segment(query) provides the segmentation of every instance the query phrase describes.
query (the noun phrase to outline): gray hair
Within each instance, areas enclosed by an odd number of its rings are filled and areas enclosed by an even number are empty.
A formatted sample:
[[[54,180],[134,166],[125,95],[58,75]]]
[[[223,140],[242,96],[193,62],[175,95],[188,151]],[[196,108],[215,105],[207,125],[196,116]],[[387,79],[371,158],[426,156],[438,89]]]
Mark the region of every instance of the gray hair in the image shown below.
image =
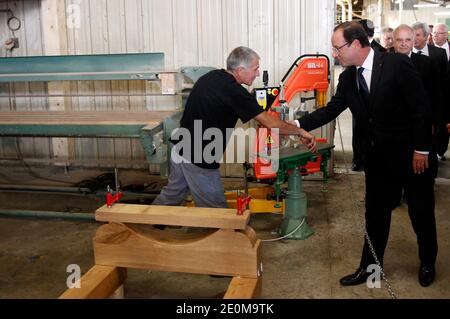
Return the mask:
[[[425,23],[421,22],[417,22],[413,24],[412,27],[413,30],[416,31],[420,29],[422,29],[424,34],[424,36],[426,36],[430,34],[430,31],[429,26]]]
[[[447,34],[449,30],[448,25],[447,25],[444,23],[438,23],[434,25],[434,30],[437,28],[435,27],[442,26],[444,27],[444,32],[447,32]]]
[[[414,34],[414,31],[412,27],[406,24],[402,24],[400,25],[393,31],[395,35],[399,30],[407,30]]]
[[[253,50],[247,47],[241,46],[232,50],[228,57],[227,58],[226,62],[227,66],[227,70],[231,71],[235,70],[240,67],[248,68],[253,60],[255,59],[253,58],[260,58],[258,54]]]
[[[390,33],[394,31],[393,28],[389,27],[385,27],[381,30],[381,34],[383,35],[387,33]]]

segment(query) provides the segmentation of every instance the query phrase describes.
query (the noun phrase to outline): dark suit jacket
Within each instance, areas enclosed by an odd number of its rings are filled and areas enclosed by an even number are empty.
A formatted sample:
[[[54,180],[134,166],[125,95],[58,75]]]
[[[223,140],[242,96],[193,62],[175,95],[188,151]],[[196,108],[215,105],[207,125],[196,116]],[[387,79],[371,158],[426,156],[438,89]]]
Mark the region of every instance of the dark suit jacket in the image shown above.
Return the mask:
[[[449,108],[450,103],[450,99],[448,97],[444,99],[444,100],[446,104],[444,105],[446,116],[446,123],[450,123],[450,106]],[[446,92],[450,92],[450,67],[449,67],[447,72],[447,76],[446,80],[447,90]]]
[[[439,121],[441,124],[442,116],[445,116],[446,108],[448,108],[448,99],[445,98],[449,92],[445,90],[446,85],[446,81],[447,70],[450,68],[446,53],[444,49],[428,44],[429,56],[432,60],[435,66],[436,71],[435,76],[439,79],[439,83],[441,87],[441,91],[440,96],[441,100],[439,104],[440,104],[441,108],[438,112],[438,123]]]
[[[429,108],[422,82],[418,74],[407,55],[382,53],[375,51],[370,90],[370,104],[368,108],[363,104],[357,85],[356,76],[356,67],[349,67],[340,75],[336,93],[331,99],[327,106],[319,109],[299,119],[301,127],[308,131],[324,125],[334,119],[344,110],[349,107],[357,123],[364,131],[366,144],[365,152],[375,150],[384,157],[391,173],[400,170],[404,171],[412,169],[412,156],[414,150],[423,151],[431,151],[431,128],[427,119],[427,108]]]
[[[439,78],[443,80],[445,79],[446,73],[448,66],[448,59],[445,50],[441,48],[431,45],[428,44],[429,57],[434,61],[439,70]]]
[[[430,115],[432,120],[432,124],[436,126],[438,122],[444,114],[442,103],[443,99],[442,94],[442,84],[436,76],[438,71],[436,66],[433,62],[430,57],[424,55],[420,55],[415,53],[411,53],[411,61],[416,69],[419,73],[427,94],[426,97],[431,107],[431,111]]]
[[[386,52],[387,50],[380,44],[376,41],[374,40],[372,40],[371,45],[370,43],[371,47],[375,50],[378,50],[380,52]]]

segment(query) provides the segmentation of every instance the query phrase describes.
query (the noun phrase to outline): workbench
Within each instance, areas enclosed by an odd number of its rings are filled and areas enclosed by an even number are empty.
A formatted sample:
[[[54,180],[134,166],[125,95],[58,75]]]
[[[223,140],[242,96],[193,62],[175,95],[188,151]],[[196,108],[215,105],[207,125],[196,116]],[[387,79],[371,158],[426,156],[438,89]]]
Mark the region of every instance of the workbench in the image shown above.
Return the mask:
[[[87,81],[122,80],[142,80],[158,82],[160,93],[129,94],[143,97],[145,96],[182,95],[181,103],[169,107],[170,111],[146,110],[144,105],[136,106],[140,110],[76,111],[65,108],[54,110],[48,105],[44,111],[8,111],[0,112],[0,136],[11,137],[73,137],[118,138],[139,138],[148,163],[165,165],[162,175],[167,175],[167,165],[170,146],[168,140],[173,129],[179,126],[182,110],[188,93],[182,93],[183,85],[186,80],[192,84],[203,74],[212,69],[211,67],[184,67],[176,71],[164,70],[164,53],[135,53],[125,54],[58,56],[35,56],[0,58],[0,83],[34,82]],[[83,95],[60,93],[57,89],[55,94],[38,95],[34,94],[0,94],[0,97],[12,99],[19,98],[46,98],[49,105],[51,99],[71,97],[83,97]],[[128,96],[121,92],[112,91],[110,96]]]

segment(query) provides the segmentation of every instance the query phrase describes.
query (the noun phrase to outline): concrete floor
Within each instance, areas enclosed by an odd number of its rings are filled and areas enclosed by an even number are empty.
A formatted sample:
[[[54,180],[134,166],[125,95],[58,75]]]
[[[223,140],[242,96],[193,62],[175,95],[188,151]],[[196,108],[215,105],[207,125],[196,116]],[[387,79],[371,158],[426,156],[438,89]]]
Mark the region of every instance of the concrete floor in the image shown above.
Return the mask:
[[[347,126],[342,126],[345,153],[341,151],[340,142],[336,139],[336,175],[329,182],[326,193],[322,192],[322,183],[305,179],[304,187],[308,200],[308,224],[315,230],[315,234],[306,240],[287,240],[263,243],[262,256],[264,269],[262,298],[329,298],[333,299],[350,298],[391,298],[383,282],[380,288],[369,288],[365,285],[353,287],[340,287],[339,278],[354,271],[358,265],[362,246],[362,231],[355,202],[361,206],[364,196],[363,173],[345,173],[344,160],[349,164],[350,158]],[[0,217],[0,298],[57,298],[66,288],[66,267],[70,264],[78,264],[84,274],[93,264],[92,239],[99,224],[91,222]],[[417,275],[419,265],[416,241],[404,203],[393,212],[391,232],[385,258],[385,272],[398,298],[450,298],[450,161],[440,163],[440,172],[436,184],[436,215],[438,230],[439,250],[436,282],[425,289],[418,284]],[[228,285],[229,278],[212,278],[206,275],[157,272],[130,269],[125,286],[125,298],[218,298]],[[13,193],[0,192],[0,209],[17,209],[50,210],[73,212],[92,212],[103,203],[97,199],[78,196]],[[33,168],[34,171],[45,177],[73,182],[100,174],[98,170],[76,169],[65,173],[62,168]],[[41,185],[49,182],[33,178],[23,167],[1,167],[0,172],[0,183]],[[274,214],[254,214],[250,221],[259,238],[272,238],[282,216]],[[150,176],[144,171],[121,171],[122,184],[158,181],[158,177]],[[233,189],[241,185],[240,179],[225,179],[225,188]],[[349,113],[341,115],[341,125],[349,122]]]

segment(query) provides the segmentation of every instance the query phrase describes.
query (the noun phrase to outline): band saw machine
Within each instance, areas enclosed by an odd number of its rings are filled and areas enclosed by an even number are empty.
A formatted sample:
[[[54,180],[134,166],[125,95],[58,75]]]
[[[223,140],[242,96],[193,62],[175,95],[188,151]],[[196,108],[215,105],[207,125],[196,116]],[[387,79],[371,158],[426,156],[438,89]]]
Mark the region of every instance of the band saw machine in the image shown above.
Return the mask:
[[[259,126],[257,130],[254,152],[250,163],[244,163],[244,190],[225,192],[229,208],[238,208],[245,202],[252,213],[268,212],[284,214],[283,220],[278,231],[282,237],[294,239],[305,239],[315,232],[306,224],[307,209],[307,199],[302,187],[302,176],[322,171],[325,184],[328,178],[328,161],[333,145],[328,143],[326,139],[317,139],[317,153],[310,152],[307,147],[291,137],[281,137],[275,131]],[[264,88],[255,88],[255,97],[262,108],[272,116],[278,117],[282,120],[293,120],[307,114],[306,103],[309,99],[315,101],[314,108],[326,107],[326,96],[330,80],[330,64],[327,55],[315,54],[317,55],[303,55],[296,59],[283,78],[279,86],[268,87],[268,74],[264,70],[263,77]],[[300,92],[300,106],[294,107],[289,105]],[[270,186],[248,188],[248,182],[268,184]],[[307,92],[314,92],[312,97],[301,96]],[[282,187],[287,182],[287,188]]]

